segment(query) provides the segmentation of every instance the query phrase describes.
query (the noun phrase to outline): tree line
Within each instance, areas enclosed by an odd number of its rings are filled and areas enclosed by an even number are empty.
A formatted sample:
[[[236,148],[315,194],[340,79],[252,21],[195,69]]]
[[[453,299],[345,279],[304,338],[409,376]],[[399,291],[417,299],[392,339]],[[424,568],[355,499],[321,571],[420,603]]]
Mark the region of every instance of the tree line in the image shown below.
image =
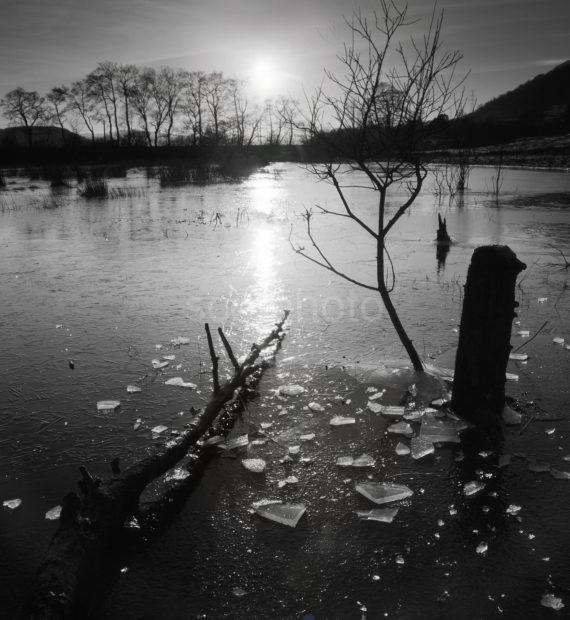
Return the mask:
[[[66,130],[89,135],[92,142],[98,140],[119,145],[156,147],[160,145],[189,144],[196,146],[226,144],[245,146],[253,144],[292,144],[295,138],[297,101],[284,95],[258,104],[247,96],[246,81],[225,77],[222,72],[190,71],[168,67],[158,68],[106,61],[100,63],[88,75],[68,86],[64,85],[55,86],[45,95],[19,87],[7,93],[0,101],[0,109],[9,124],[26,127],[28,146],[32,146],[33,128],[47,123],[59,127],[64,145],[68,136]]]

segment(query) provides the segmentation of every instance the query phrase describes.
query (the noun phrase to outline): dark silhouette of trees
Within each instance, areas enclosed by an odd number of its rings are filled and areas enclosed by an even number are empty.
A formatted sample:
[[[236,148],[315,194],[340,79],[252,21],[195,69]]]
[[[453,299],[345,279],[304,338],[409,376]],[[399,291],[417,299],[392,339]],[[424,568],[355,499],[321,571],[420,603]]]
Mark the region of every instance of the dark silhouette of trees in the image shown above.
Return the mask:
[[[316,240],[312,226],[314,213],[307,209],[305,215],[306,229],[313,251],[292,244],[296,252],[322,267],[359,286],[379,293],[395,330],[415,369],[420,372],[424,366],[400,319],[390,296],[396,284],[396,274],[387,249],[388,234],[399,220],[411,207],[419,194],[428,171],[422,160],[421,149],[431,129],[429,121],[443,114],[451,114],[456,109],[458,90],[462,81],[455,76],[456,67],[461,57],[458,52],[447,52],[442,49],[441,32],[443,15],[434,13],[422,38],[405,38],[405,32],[410,23],[406,6],[401,8],[393,1],[381,0],[379,11],[366,18],[359,10],[346,23],[349,38],[340,57],[341,71],[337,74],[327,70],[326,80],[310,101],[310,112],[303,125],[309,143],[317,144],[328,156],[328,162],[313,168],[315,175],[334,186],[340,202],[340,211],[321,208],[321,212],[342,218],[366,231],[372,239],[376,252],[375,283],[364,282],[335,266]],[[352,186],[366,187],[378,197],[374,223],[359,213],[357,205],[351,204],[347,189]],[[396,205],[388,201],[388,191],[394,187],[406,190],[408,196]]]
[[[34,126],[47,118],[47,111],[45,98],[41,96],[35,91],[27,91],[20,87],[8,92],[0,102],[0,106],[3,114],[11,124],[22,123],[26,129],[28,143],[28,147],[32,149],[32,131]]]
[[[66,137],[64,122],[69,109],[69,92],[66,86],[55,86],[46,95],[47,108],[46,113],[46,118],[51,122],[57,123],[61,130],[62,142],[65,145]]]

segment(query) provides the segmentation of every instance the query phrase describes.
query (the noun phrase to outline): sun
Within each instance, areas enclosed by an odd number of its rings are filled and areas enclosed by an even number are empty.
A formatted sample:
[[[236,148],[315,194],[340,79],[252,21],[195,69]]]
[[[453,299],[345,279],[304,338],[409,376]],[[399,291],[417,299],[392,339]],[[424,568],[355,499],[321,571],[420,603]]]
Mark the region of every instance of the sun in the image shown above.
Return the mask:
[[[278,94],[282,79],[281,73],[275,61],[268,57],[260,57],[255,60],[249,73],[248,80],[253,93],[261,98],[265,98],[272,97]]]

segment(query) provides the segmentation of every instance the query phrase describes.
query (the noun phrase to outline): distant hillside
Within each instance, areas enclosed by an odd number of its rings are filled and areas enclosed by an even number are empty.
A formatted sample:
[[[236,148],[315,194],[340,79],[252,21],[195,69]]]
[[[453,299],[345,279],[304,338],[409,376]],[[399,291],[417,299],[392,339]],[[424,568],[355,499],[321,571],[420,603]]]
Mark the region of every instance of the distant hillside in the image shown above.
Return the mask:
[[[62,131],[59,127],[47,126],[32,127],[32,144],[34,148],[60,148],[85,144],[89,142],[86,138],[65,129]],[[0,149],[26,149],[28,146],[28,135],[25,127],[11,127],[4,129],[0,129]]]
[[[538,75],[531,80],[483,105],[469,116],[474,121],[481,123],[489,123],[508,124],[513,123],[555,128],[559,125],[561,134],[566,132],[570,122],[570,60],[559,65],[547,73]]]

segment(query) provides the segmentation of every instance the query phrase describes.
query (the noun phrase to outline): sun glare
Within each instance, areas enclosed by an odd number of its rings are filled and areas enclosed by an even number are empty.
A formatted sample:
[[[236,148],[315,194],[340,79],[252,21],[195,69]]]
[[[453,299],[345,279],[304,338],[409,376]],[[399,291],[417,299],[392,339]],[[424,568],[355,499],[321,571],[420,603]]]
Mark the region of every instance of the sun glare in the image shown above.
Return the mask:
[[[250,71],[249,80],[252,89],[255,94],[262,98],[272,97],[278,94],[281,78],[280,73],[274,61],[269,58],[258,58],[254,63]]]

